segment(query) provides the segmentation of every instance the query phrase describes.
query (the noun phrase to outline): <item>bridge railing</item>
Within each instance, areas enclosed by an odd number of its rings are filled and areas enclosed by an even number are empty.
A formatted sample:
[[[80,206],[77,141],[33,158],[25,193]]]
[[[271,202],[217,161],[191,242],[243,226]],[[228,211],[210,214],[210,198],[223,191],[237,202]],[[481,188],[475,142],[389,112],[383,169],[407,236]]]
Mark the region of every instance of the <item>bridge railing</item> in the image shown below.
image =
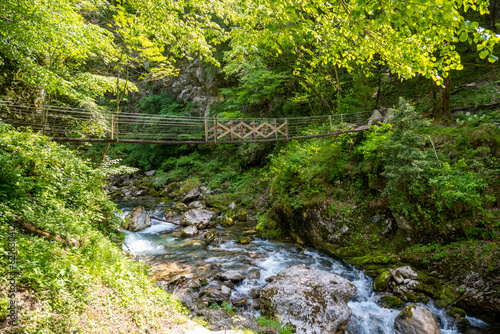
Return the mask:
[[[345,132],[362,131],[372,113],[366,112],[305,117],[271,118],[221,118],[130,113],[124,112],[115,112],[43,105],[23,104],[0,101],[0,121],[18,127],[28,127],[35,131],[40,132],[58,141],[154,143],[197,143],[201,144],[218,143],[235,143],[277,141],[325,136]]]

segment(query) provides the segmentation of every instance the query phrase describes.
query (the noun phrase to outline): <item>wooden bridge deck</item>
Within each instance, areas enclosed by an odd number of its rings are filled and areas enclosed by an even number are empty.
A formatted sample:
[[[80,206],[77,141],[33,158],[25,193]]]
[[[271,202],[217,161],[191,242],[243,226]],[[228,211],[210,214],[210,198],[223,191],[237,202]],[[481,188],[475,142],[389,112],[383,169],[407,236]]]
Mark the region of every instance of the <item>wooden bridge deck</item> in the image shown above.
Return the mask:
[[[71,108],[43,105],[17,104],[0,101],[0,121],[18,128],[27,127],[48,136],[55,141],[133,143],[168,144],[203,144],[248,143],[282,141],[329,136],[365,130],[371,112],[365,112],[319,116],[279,118],[230,118],[192,117],[168,115],[140,114]]]

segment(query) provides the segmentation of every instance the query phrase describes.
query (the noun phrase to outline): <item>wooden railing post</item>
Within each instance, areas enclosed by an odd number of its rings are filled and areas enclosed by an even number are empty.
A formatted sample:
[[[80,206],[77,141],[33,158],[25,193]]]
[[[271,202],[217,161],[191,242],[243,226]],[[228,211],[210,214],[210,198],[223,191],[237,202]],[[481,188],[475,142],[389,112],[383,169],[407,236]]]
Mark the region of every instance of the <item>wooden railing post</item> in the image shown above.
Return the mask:
[[[205,133],[205,141],[208,142],[208,119],[206,118],[204,119]]]
[[[330,129],[330,133],[333,133],[332,118],[332,117],[330,114],[329,117]]]
[[[287,140],[289,136],[288,129],[288,120],[289,119],[285,118],[285,130]]]
[[[214,118],[214,142],[217,143],[217,127],[218,125],[217,118]]]

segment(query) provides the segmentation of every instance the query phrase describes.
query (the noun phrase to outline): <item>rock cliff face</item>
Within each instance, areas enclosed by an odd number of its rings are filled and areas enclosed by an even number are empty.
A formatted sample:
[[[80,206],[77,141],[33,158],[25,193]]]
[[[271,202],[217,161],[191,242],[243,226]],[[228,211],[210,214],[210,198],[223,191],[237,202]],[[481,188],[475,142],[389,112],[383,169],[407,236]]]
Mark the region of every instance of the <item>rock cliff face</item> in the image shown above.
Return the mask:
[[[193,102],[197,107],[196,111],[202,116],[207,116],[211,104],[222,99],[219,92],[219,88],[223,82],[223,76],[215,69],[211,68],[198,58],[192,61],[180,64],[180,71],[178,76],[172,78],[167,84],[167,89],[176,96],[179,101],[186,102]]]
[[[351,318],[351,312],[346,303],[357,294],[357,288],[345,278],[337,275],[303,265],[298,265],[283,270],[277,274],[275,280],[262,289],[260,296],[260,303],[263,314],[269,316],[279,317],[281,321],[291,324],[295,329],[297,333],[324,334],[343,334]]]

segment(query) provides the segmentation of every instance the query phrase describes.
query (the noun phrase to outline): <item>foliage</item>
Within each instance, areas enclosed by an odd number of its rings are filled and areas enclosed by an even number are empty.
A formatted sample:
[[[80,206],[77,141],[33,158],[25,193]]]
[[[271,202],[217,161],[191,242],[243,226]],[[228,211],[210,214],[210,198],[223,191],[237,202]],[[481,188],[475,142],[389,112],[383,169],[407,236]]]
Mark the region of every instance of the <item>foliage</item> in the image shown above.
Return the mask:
[[[277,319],[268,319],[263,316],[258,316],[257,321],[261,326],[268,327],[278,330],[278,333],[283,334],[290,334],[294,332],[292,326],[288,324],[284,324]]]
[[[33,90],[43,90],[45,94],[50,94],[66,96],[72,99],[95,99],[107,92],[116,90],[115,79],[111,76],[101,75],[87,68],[88,64],[93,61],[108,63],[112,61],[115,50],[112,34],[99,26],[88,22],[83,18],[79,9],[72,1],[60,1],[54,2],[25,0],[4,2],[2,6],[2,18],[0,22],[0,66],[5,69],[9,68],[13,76],[7,77],[7,85],[10,81],[19,82]],[[88,2],[78,1],[80,5],[90,12],[96,11],[96,7]],[[134,89],[135,85],[131,84],[128,89]],[[36,96],[32,98],[39,98],[44,96]]]
[[[24,333],[58,333],[78,331],[90,332],[88,321],[97,315],[88,312],[89,307],[113,309],[114,314],[134,314],[133,318],[125,318],[124,322],[142,332],[154,328],[163,328],[158,322],[168,321],[173,315],[177,317],[183,310],[179,302],[154,285],[147,276],[147,269],[143,264],[132,261],[124,257],[120,248],[112,240],[122,240],[117,231],[116,207],[102,190],[106,178],[112,171],[113,161],[101,169],[95,169],[89,162],[76,157],[74,153],[42,136],[28,132],[18,132],[0,124],[0,235],[4,241],[0,245],[0,253],[6,255],[10,249],[7,235],[10,223],[16,224],[18,217],[44,231],[60,236],[64,239],[73,238],[81,242],[81,247],[68,247],[63,243],[35,235],[27,234],[18,226],[16,230],[16,260],[14,272],[17,286],[23,293],[16,296],[24,302],[37,301],[33,306],[20,308],[19,330]],[[1,256],[0,261],[0,296],[7,290],[9,274],[8,256]],[[96,325],[101,332],[107,332],[105,325]],[[96,324],[101,323],[102,319],[94,319]]]

